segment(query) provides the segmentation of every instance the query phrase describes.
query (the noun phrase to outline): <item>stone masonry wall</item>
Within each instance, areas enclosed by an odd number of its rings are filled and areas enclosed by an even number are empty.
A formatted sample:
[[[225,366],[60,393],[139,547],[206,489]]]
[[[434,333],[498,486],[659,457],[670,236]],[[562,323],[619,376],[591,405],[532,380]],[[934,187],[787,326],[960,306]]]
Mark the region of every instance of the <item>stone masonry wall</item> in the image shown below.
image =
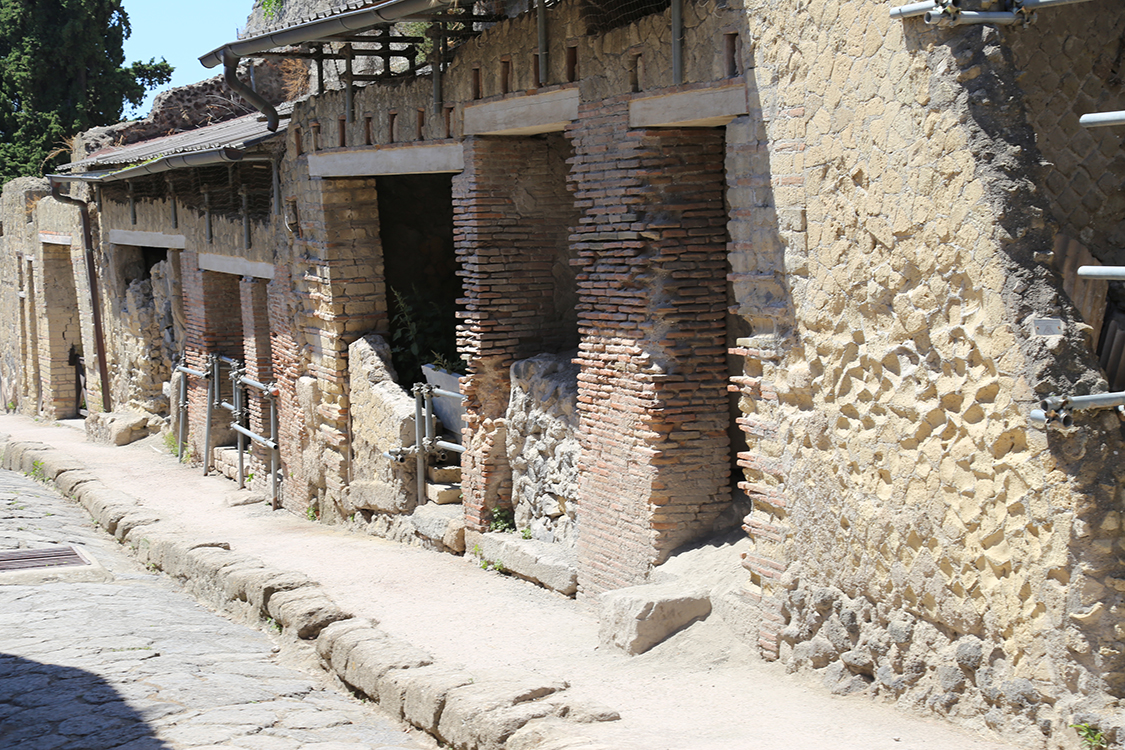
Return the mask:
[[[1025,117],[1015,60],[1004,32],[976,27],[940,31],[917,20],[890,22],[885,4],[808,2],[798,7],[765,0],[748,3],[748,20],[757,45],[749,84],[756,111],[746,124],[758,144],[727,156],[754,166],[747,182],[729,189],[749,193],[745,241],[757,254],[733,253],[737,306],[754,331],[737,349],[746,371],[732,382],[740,390],[749,449],[741,459],[754,509],[744,525],[753,540],[746,597],[756,602],[761,653],[796,668],[820,668],[832,688],[887,696],[1026,743],[1072,743],[1070,723],[1087,720],[1109,729],[1119,723],[1110,697],[1120,691],[1121,647],[1106,614],[1117,611],[1119,520],[1114,512],[1120,481],[1110,457],[1122,440],[1106,414],[1086,416],[1077,431],[1044,433],[1030,426],[1025,415],[1046,393],[1103,392],[1106,384],[1088,350],[1089,336],[1049,265],[1053,236],[1043,220],[1054,210],[1044,191],[1034,131]],[[1062,336],[1035,337],[1030,321],[1043,316],[1063,320]]]
[[[507,460],[512,471],[512,501],[516,529],[529,529],[533,538],[574,547],[578,538],[577,515],[579,444],[578,429],[577,389],[579,367],[572,361],[577,351],[555,355],[543,354],[514,363],[511,368],[511,396],[505,416]]]
[[[27,304],[24,295],[27,282],[25,277],[27,265],[23,255],[37,238],[34,206],[49,190],[45,181],[34,178],[21,178],[5,184],[0,200],[0,335],[0,398],[6,410],[27,408],[27,348],[32,345],[27,334]]]
[[[1125,85],[1123,81],[1125,18],[1114,0],[1098,0],[1075,7],[1043,10],[1037,23],[1027,28],[1012,28],[1000,37],[1011,46],[1015,64],[1020,71],[1019,84],[1040,152],[1051,165],[1041,186],[1050,203],[1050,215],[1067,235],[1078,238],[1107,264],[1125,264],[1125,229],[1120,220],[1125,210],[1125,197],[1120,178],[1125,172],[1125,158],[1122,151],[1124,133],[1120,127],[1085,128],[1078,123],[1084,113],[1125,110]]]
[[[76,208],[48,198],[48,188],[42,183],[15,181],[4,188],[9,197],[5,204],[4,224],[15,229],[9,261],[19,293],[11,310],[19,320],[21,371],[20,384],[9,397],[8,404],[25,414],[53,418],[70,417],[76,415],[75,392],[75,367],[69,363],[71,348],[87,357],[87,406],[92,411],[101,411],[101,389],[92,325],[92,310],[85,266],[81,224]],[[55,237],[64,244],[41,242],[40,233]]]

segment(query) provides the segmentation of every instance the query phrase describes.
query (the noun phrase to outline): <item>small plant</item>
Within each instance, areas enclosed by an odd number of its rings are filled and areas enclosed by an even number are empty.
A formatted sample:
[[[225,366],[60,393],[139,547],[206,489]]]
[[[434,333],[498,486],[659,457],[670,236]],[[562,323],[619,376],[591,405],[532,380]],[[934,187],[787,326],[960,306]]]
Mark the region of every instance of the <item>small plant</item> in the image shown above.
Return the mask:
[[[164,434],[163,440],[166,450],[171,454],[179,454],[179,442],[173,432],[170,431]]]
[[[502,574],[507,573],[507,569],[501,561],[491,561],[482,559],[480,563],[481,570],[492,570]]]
[[[530,528],[525,528],[521,531],[521,535],[523,539],[528,540],[532,539],[532,532]]]
[[[492,509],[490,518],[489,531],[496,532],[513,532],[516,530],[514,520],[514,514],[511,508],[499,507]]]
[[[479,544],[475,544],[471,551],[474,556],[479,558],[482,553],[482,549]]]
[[[282,627],[275,619],[271,618],[267,618],[266,624],[269,631],[279,634],[282,632]]]
[[[47,480],[43,462],[39,460],[33,461],[32,470],[27,474],[33,479],[39,482],[46,482]]]
[[[1082,742],[1083,746],[1086,750],[1103,750],[1108,747],[1108,742],[1103,733],[1093,726],[1087,723],[1069,725],[1076,730]]]
[[[319,520],[319,509],[314,505],[308,505],[306,512],[306,516],[309,521],[314,521],[314,522]]]
[[[284,0],[263,0],[262,3],[263,14],[266,19],[274,19],[278,17],[284,4]]]
[[[255,475],[254,472],[250,472],[245,475],[245,482],[249,483],[253,481]]]

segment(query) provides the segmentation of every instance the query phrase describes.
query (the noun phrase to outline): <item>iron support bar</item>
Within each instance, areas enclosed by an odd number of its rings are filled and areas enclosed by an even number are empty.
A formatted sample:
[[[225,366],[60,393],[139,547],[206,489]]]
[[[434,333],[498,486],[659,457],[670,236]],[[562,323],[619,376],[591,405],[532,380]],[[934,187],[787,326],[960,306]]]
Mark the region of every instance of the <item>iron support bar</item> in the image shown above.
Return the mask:
[[[1073,423],[1072,412],[1106,408],[1117,408],[1120,417],[1125,418],[1125,391],[1081,396],[1050,396],[1042,401],[1039,409],[1032,410],[1029,415],[1029,420],[1037,427],[1045,427],[1053,421],[1064,427],[1071,427]]]
[[[1077,272],[1077,277],[1084,278],[1120,281],[1125,280],[1125,266],[1081,266]]]
[[[444,40],[443,27],[439,27],[438,33],[432,38],[433,46],[431,57],[432,91],[434,112],[435,117],[441,114],[444,100],[442,70]]]
[[[443,440],[438,440],[434,443],[436,447],[441,449],[458,453],[464,453],[465,449],[464,446],[455,443],[451,443]]]
[[[925,13],[924,19],[927,24],[945,27],[979,24],[1012,25],[1035,21],[1034,14],[1028,15],[1018,12],[966,11],[961,11],[954,13],[946,13],[940,10],[932,10]]]
[[[187,381],[187,375],[183,373],[180,379],[179,396],[179,401],[177,405],[178,413],[177,457],[182,463],[184,451],[184,443],[186,439],[186,423],[188,394]]]
[[[263,392],[268,395],[273,396],[278,395],[278,389],[276,384],[267,385],[251,379],[247,377],[243,376],[239,378],[239,382],[250,387]]]
[[[1021,9],[1024,11],[1035,10],[1090,1],[1088,0],[1023,0],[1017,3],[1017,9]]]
[[[242,371],[241,367],[231,366],[229,376],[231,381],[232,397],[231,411],[233,415],[233,426],[237,432],[238,428],[242,426],[241,421],[245,418],[243,393],[239,383]],[[238,460],[238,481],[239,489],[244,489],[245,485],[244,476],[244,463],[245,443],[243,435],[239,432],[237,440]]]
[[[278,450],[278,444],[274,441],[258,434],[243,426],[235,424],[231,428],[240,435],[250,439],[255,442],[271,450]]]
[[[207,399],[207,407],[205,427],[204,452],[203,460],[204,464],[204,476],[208,476],[211,466],[211,440],[214,404],[217,388],[215,375],[218,367],[218,360],[212,355],[208,362],[209,369]]]
[[[465,401],[465,397],[461,394],[456,392],[452,392],[444,390],[434,387],[433,386],[430,392],[439,396],[451,397],[460,399],[461,401]]]
[[[893,19],[902,19],[924,15],[928,12],[937,10],[938,6],[931,0],[925,0],[925,1],[897,7],[890,9],[890,17]]]
[[[673,73],[673,85],[681,85],[683,81],[683,41],[682,0],[671,0],[672,59]]]
[[[422,394],[423,384],[414,384],[413,389],[415,400],[415,445],[417,449],[416,458],[416,474],[417,502],[420,506],[426,502],[426,454],[424,440],[424,410]]]
[[[537,23],[538,45],[538,69],[537,74],[539,86],[546,86],[548,77],[548,34],[546,8],[546,0],[537,0]]]
[[[354,121],[354,108],[353,51],[350,43],[344,46],[345,69],[344,73],[345,93],[346,124],[351,125]]]
[[[270,396],[270,418],[271,440],[274,444],[271,454],[271,477],[272,493],[271,506],[274,511],[280,507],[279,496],[279,448],[277,442],[279,436],[277,398]]]
[[[1086,127],[1097,127],[1121,125],[1125,125],[1125,111],[1111,111],[1109,112],[1089,113],[1080,117],[1080,124]]]

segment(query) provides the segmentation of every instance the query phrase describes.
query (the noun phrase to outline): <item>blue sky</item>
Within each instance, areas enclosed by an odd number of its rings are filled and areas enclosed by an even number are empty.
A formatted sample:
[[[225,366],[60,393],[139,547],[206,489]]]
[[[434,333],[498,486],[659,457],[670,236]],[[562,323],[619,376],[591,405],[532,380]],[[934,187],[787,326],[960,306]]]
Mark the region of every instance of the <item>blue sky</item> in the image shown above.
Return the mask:
[[[172,82],[164,88],[186,85],[221,73],[221,68],[206,69],[198,61],[199,56],[237,37],[238,30],[244,26],[254,2],[249,0],[124,0],[123,6],[129,17],[132,31],[124,46],[126,66],[135,61],[162,57],[175,67]],[[145,117],[149,112],[156,92],[152,92],[142,106],[135,111],[125,111],[126,118]]]

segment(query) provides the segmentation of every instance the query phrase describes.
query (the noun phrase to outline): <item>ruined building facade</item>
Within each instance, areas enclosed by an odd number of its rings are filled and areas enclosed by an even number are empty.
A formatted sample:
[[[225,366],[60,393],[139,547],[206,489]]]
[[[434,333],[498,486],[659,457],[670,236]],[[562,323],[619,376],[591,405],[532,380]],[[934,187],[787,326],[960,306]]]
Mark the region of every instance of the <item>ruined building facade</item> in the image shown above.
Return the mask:
[[[1075,278],[1076,265],[1122,264],[1122,128],[1084,129],[1080,114],[1125,108],[1120,67],[1125,14],[1112,0],[1042,10],[1032,24],[939,26],[917,17],[893,20],[881,1],[685,0],[681,6],[562,1],[549,5],[479,4],[432,35],[408,14],[351,33],[413,40],[371,45],[408,55],[350,59],[362,41],[297,39],[286,62],[255,63],[254,86],[281,113],[278,127],[216,81],[206,85],[213,106],[172,124],[169,113],[83,138],[61,186],[87,208],[92,246],[85,246],[80,207],[53,197],[45,181],[18,181],[5,186],[0,254],[0,385],[7,408],[57,419],[76,413],[75,356],[85,362],[86,409],[122,416],[131,434],[179,430],[179,379],[187,377],[186,443],[191,460],[233,472],[229,411],[214,408],[207,445],[208,385],[200,374],[221,354],[276,396],[252,388],[242,420],[249,431],[269,435],[275,408],[281,506],[293,512],[456,553],[500,554],[515,573],[583,599],[643,583],[678,547],[742,526],[750,541],[739,586],[710,592],[712,611],[767,658],[821,671],[834,690],[878,694],[1032,743],[1065,746],[1075,721],[1122,727],[1115,700],[1125,695],[1125,549],[1119,505],[1122,426],[1112,410],[1075,413],[1075,426],[1038,429],[1028,416],[1044,397],[1107,392],[1119,358],[1115,291]],[[464,363],[462,424],[445,424],[444,440],[459,446],[418,485],[414,366],[444,345]],[[256,9],[241,55],[252,60],[260,36],[366,11],[356,2],[266,21]],[[272,493],[269,449],[253,446],[244,471],[252,488]],[[101,309],[105,375],[100,375],[93,308]],[[521,536],[488,531],[510,515]],[[682,45],[675,44],[673,15],[682,16]]]

